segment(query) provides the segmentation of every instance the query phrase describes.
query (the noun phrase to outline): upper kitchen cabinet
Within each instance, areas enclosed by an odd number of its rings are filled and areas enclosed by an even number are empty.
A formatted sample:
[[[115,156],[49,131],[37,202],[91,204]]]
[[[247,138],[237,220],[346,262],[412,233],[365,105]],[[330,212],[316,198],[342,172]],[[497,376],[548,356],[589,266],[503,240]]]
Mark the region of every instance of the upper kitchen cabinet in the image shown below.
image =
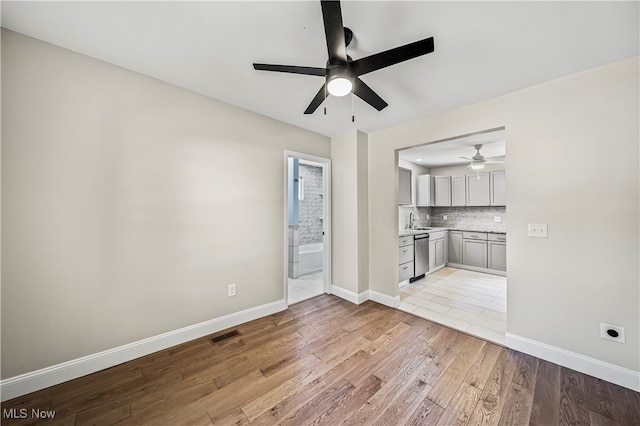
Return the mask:
[[[416,205],[419,207],[430,207],[435,205],[435,179],[430,175],[426,174],[417,176],[416,187],[416,198],[417,196]]]
[[[463,174],[458,176],[451,176],[451,206],[466,206],[466,178]]]
[[[466,186],[467,184],[466,203],[467,206],[490,206],[490,173],[480,173],[478,174],[466,175]]]
[[[451,181],[450,176],[435,176],[435,206],[451,206]]]
[[[412,178],[412,173],[410,169],[399,168],[399,180],[398,197],[398,201],[399,205],[408,205],[412,204],[412,190],[411,186]]]
[[[490,172],[491,206],[506,206],[506,178],[505,171]]]

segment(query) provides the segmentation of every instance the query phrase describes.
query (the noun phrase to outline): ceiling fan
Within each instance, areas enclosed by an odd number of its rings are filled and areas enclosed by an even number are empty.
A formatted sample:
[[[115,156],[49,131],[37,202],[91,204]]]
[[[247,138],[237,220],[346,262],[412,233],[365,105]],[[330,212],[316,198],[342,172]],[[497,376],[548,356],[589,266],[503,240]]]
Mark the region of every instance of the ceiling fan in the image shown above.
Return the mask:
[[[505,158],[504,156],[500,156],[485,158],[480,152],[481,147],[482,149],[483,144],[477,144],[473,146],[476,150],[476,154],[471,158],[467,157],[460,157],[460,158],[471,161],[467,167],[475,170],[479,170],[483,168],[485,164],[490,163],[504,163]]]
[[[321,1],[321,6],[328,52],[328,60],[325,68],[313,67],[254,63],[253,67],[257,70],[281,72],[325,77],[325,82],[304,112],[306,114],[312,114],[326,98],[330,94],[334,96],[343,96],[351,92],[379,111],[383,109],[388,105],[383,99],[361,80],[359,76],[405,61],[430,53],[434,51],[434,41],[432,36],[428,38],[355,60],[347,55],[346,49],[353,37],[353,33],[350,29],[343,26],[340,1]]]

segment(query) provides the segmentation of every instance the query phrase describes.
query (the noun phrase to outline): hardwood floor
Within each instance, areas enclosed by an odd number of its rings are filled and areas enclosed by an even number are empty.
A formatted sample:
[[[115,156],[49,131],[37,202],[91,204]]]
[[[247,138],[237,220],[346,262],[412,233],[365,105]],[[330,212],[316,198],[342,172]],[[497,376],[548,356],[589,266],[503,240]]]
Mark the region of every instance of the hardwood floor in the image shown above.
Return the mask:
[[[299,425],[307,424],[344,425],[482,425],[554,425],[559,424],[640,425],[640,394],[393,309],[369,301],[357,306],[333,296],[324,295],[296,304],[283,312],[238,326],[239,335],[214,344],[207,338],[198,339],[124,364],[3,403],[3,425],[24,424],[52,424],[71,425],[100,424],[146,425],[218,424]],[[56,413],[52,420],[37,419],[32,410]]]

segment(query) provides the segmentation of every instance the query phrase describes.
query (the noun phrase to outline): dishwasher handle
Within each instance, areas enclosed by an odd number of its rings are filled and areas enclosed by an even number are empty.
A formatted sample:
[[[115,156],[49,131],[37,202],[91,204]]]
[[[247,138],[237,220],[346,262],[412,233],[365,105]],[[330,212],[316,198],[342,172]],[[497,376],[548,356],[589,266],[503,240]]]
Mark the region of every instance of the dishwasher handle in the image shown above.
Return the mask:
[[[418,234],[414,235],[414,240],[427,239],[429,238],[429,234],[427,233],[423,234]]]

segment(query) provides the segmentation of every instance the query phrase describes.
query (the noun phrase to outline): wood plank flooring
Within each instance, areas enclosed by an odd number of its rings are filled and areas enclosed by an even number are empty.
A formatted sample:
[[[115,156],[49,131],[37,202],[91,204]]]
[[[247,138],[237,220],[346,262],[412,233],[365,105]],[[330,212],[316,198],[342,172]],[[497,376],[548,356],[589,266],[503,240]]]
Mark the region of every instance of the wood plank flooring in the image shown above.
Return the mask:
[[[239,335],[214,344],[207,338],[202,338],[87,376],[2,403],[2,425],[45,424],[72,425],[107,424],[134,425],[232,424],[283,425],[527,425],[583,424],[588,425],[640,425],[640,394],[405,313],[369,301],[357,306],[333,296],[323,295],[292,306],[286,311],[238,326]],[[54,419],[38,419],[37,413],[55,414]]]

